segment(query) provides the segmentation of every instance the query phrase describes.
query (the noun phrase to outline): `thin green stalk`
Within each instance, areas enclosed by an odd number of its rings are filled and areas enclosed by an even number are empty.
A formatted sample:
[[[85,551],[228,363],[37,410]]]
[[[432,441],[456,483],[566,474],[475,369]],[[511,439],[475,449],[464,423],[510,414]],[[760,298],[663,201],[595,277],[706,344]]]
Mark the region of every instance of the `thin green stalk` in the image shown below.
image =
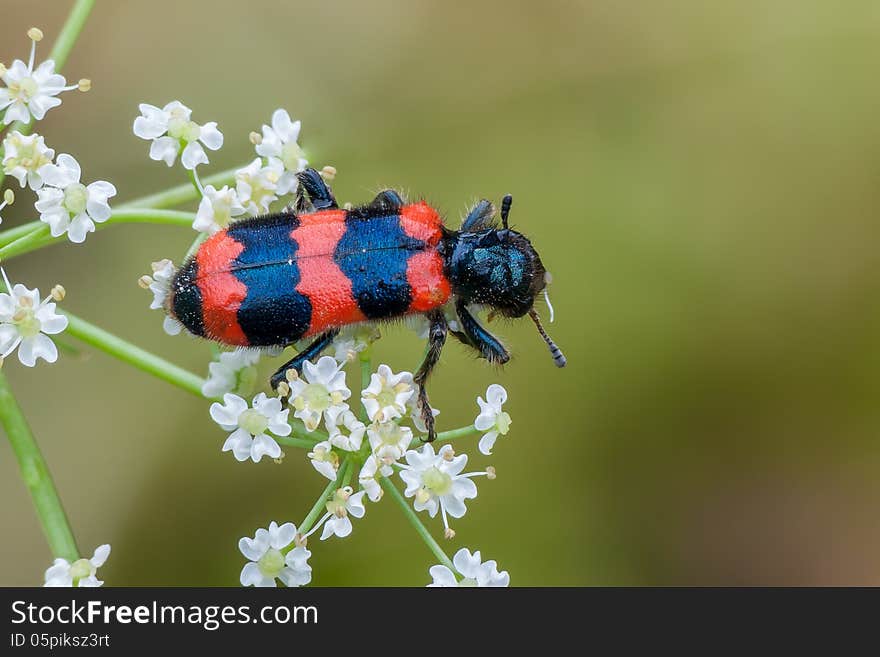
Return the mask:
[[[452,562],[418,517],[416,513],[400,492],[387,477],[381,477],[380,482],[383,489],[393,498],[401,508],[404,514],[407,519],[440,562],[454,572],[457,572]]]
[[[69,313],[64,311],[69,321],[67,333],[121,360],[199,397],[204,398],[201,391],[204,379],[179,367],[132,344]]]
[[[437,444],[460,438],[467,437],[481,433],[472,425],[438,433],[434,444]],[[423,443],[428,441],[422,439]]]
[[[339,467],[336,479],[327,485],[299,527],[299,533],[304,534],[308,533],[314,524],[322,514],[330,495],[341,486],[341,482],[349,465],[349,459],[345,458]]]
[[[371,348],[369,345],[364,351],[360,353],[359,357],[361,368],[361,393],[369,386],[372,374],[371,355]],[[368,420],[367,411],[363,401],[362,393],[361,396],[361,421],[367,424]]]
[[[71,564],[80,557],[72,531],[46,463],[4,374],[0,370],[0,421],[4,428],[18,463],[22,478],[31,496],[41,525],[52,553],[55,557],[67,559]]]
[[[58,237],[51,237],[48,225],[40,221],[35,221],[24,225],[31,228],[29,232],[11,241],[7,241],[9,234],[23,232],[24,226],[0,233],[0,261],[13,257],[25,254],[52,244],[69,241],[66,234]],[[113,211],[110,218],[105,222],[96,224],[96,229],[101,230],[112,225],[126,223],[142,223],[166,225],[191,226],[195,216],[193,213],[169,210],[139,209],[118,209]]]
[[[190,181],[164,191],[138,198],[120,205],[120,209],[128,209],[136,207],[165,208],[172,207],[200,198],[201,195]],[[202,181],[203,185],[212,185],[216,187],[234,182],[235,173],[242,167],[236,167],[205,177]]]
[[[77,0],[71,10],[66,21],[58,35],[49,54],[48,58],[55,61],[55,72],[60,72],[66,62],[71,51],[77,40],[94,5],[94,0]],[[24,135],[30,134],[33,122],[30,121],[24,124],[17,122],[11,128],[17,130]]]
[[[43,222],[34,221],[0,232],[0,246],[4,246],[34,231]]]
[[[279,444],[287,446],[297,447],[312,450],[317,443],[318,442],[308,439],[293,437],[284,437],[272,436]]]

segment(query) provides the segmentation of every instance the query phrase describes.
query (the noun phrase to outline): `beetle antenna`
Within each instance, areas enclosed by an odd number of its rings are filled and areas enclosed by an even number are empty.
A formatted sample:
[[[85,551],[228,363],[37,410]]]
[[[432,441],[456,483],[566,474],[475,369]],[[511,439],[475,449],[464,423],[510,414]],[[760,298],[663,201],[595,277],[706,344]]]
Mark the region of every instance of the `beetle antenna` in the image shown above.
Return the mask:
[[[506,231],[508,228],[508,217],[512,203],[512,195],[508,194],[503,197],[500,211],[503,227]]]
[[[559,348],[547,334],[542,325],[536,311],[532,308],[528,313],[529,316],[535,324],[539,333],[547,345],[556,366],[561,368],[565,366],[567,361],[565,357]]]

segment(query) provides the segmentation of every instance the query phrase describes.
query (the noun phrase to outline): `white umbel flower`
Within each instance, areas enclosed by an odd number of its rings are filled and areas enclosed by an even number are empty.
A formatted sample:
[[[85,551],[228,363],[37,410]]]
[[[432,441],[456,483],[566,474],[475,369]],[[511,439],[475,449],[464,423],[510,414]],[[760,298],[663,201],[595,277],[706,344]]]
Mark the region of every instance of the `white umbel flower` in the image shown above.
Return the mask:
[[[11,285],[4,270],[0,270],[9,293],[0,293],[0,358],[7,358],[17,347],[19,360],[24,366],[33,367],[40,358],[50,363],[54,363],[58,356],[57,348],[49,336],[62,332],[68,325],[68,318],[57,313],[52,294],[41,301],[39,289],[29,289],[21,284]]]
[[[427,510],[431,517],[435,517],[439,509],[442,516],[445,528],[449,530],[447,515],[460,519],[466,512],[465,500],[475,498],[477,494],[477,487],[471,479],[476,476],[487,476],[490,472],[477,472],[461,474],[469,458],[464,454],[456,456],[451,445],[443,445],[436,455],[432,444],[425,444],[420,451],[410,450],[405,455],[406,465],[401,464],[400,476],[406,484],[405,497],[414,497],[414,508],[418,511]]]
[[[260,358],[260,351],[252,349],[238,349],[238,350],[220,353],[218,360],[209,364],[209,375],[202,387],[202,394],[208,398],[216,398],[226,393],[247,391],[256,379],[256,366]]]
[[[40,213],[40,220],[49,225],[52,237],[58,237],[66,233],[71,242],[81,243],[85,240],[88,233],[95,231],[95,223],[101,223],[110,218],[111,212],[108,199],[116,195],[117,191],[114,185],[105,181],[97,181],[86,186],[80,182],[81,168],[75,158],[68,154],[60,154],[57,159],[57,163],[44,165],[38,171],[45,185],[37,191],[38,199],[34,206]]]
[[[110,545],[105,544],[96,548],[91,559],[81,558],[71,564],[67,560],[60,558],[55,559],[53,565],[46,570],[44,587],[101,587],[104,582],[96,578],[96,570],[105,563],[111,551]]]
[[[413,375],[409,372],[403,371],[395,375],[388,365],[382,364],[372,376],[369,386],[364,389],[361,396],[364,407],[370,420],[374,422],[383,423],[404,416],[406,412],[407,403],[416,391],[413,382]]]
[[[152,275],[142,276],[139,280],[139,284],[153,293],[153,299],[150,305],[150,309],[166,309],[171,287],[176,270],[171,260],[165,259],[151,263]],[[165,314],[163,321],[163,330],[170,335],[177,335],[184,329],[183,324],[169,314]]]
[[[281,449],[277,442],[270,436],[269,432],[277,436],[287,436],[292,432],[287,420],[289,409],[281,410],[281,401],[276,398],[268,398],[265,393],[259,393],[253,400],[252,407],[248,407],[247,401],[236,395],[228,393],[223,396],[223,404],[216,402],[211,405],[210,412],[211,418],[226,431],[232,432],[222,447],[222,451],[232,451],[237,461],[245,461],[249,458],[254,462],[259,462],[264,455],[274,459],[281,457]]]
[[[340,538],[345,538],[352,533],[353,527],[349,516],[361,519],[365,514],[365,508],[363,503],[364,491],[354,493],[351,487],[347,486],[336,490],[333,497],[326,504],[327,513],[316,523],[314,527],[306,536],[311,535],[323,526],[323,530],[320,539],[324,540],[334,535]]]
[[[259,528],[253,539],[246,537],[241,538],[239,542],[239,550],[249,561],[243,568],[240,575],[240,581],[243,586],[268,587],[277,587],[276,579],[281,580],[287,587],[298,587],[308,584],[311,580],[312,567],[307,562],[312,553],[303,546],[296,546],[285,555],[282,551],[294,541],[298,530],[292,522],[279,526],[273,520],[267,529]]]
[[[145,103],[138,105],[141,115],[136,118],[133,125],[133,133],[142,139],[151,140],[150,158],[156,161],[163,161],[171,168],[182,148],[181,162],[185,169],[193,170],[200,164],[207,164],[209,160],[203,147],[215,151],[222,147],[224,139],[215,122],[209,122],[201,125],[191,120],[191,110],[178,101],[172,101],[161,108]]]
[[[334,339],[332,344],[333,356],[341,365],[355,360],[358,354],[362,352],[382,336],[377,327],[370,323],[363,323],[343,328]]]
[[[360,449],[366,429],[364,423],[357,419],[352,411],[346,410],[337,417],[337,423],[332,426],[329,430],[329,442],[334,446],[345,451],[355,452]],[[345,428],[347,433],[342,432],[341,427]]]
[[[337,477],[337,471],[339,464],[339,459],[337,454],[332,449],[332,444],[328,441],[323,441],[316,444],[307,455],[316,471],[331,481],[335,481]]]
[[[278,198],[279,191],[279,182],[284,173],[283,166],[279,160],[272,158],[265,167],[260,158],[256,158],[247,166],[237,171],[235,175],[236,185],[236,191],[240,202],[250,214],[256,215],[269,210],[269,206]]]
[[[350,408],[345,402],[351,395],[351,391],[346,387],[345,373],[332,357],[323,356],[314,364],[307,360],[303,365],[302,376],[289,381],[290,391],[290,404],[295,409],[294,416],[302,420],[307,431],[315,431],[323,416],[327,428],[331,431],[336,424],[337,417]]]
[[[272,114],[271,126],[262,125],[262,137],[256,147],[256,153],[271,160],[276,158],[282,165],[285,171],[278,180],[278,194],[282,195],[295,191],[297,184],[296,173],[304,170],[308,164],[303,152],[297,141],[299,136],[301,125],[300,120],[292,121],[287,111],[283,109],[278,109]]]
[[[441,565],[431,566],[429,572],[434,581],[427,587],[508,587],[510,579],[507,571],[498,572],[496,563],[493,559],[482,563],[480,551],[476,551],[472,554],[465,548],[460,548],[453,557],[453,565],[462,578],[460,581],[447,566]]]
[[[365,491],[368,498],[373,502],[378,502],[384,494],[379,481],[382,477],[388,477],[392,475],[393,471],[390,465],[384,464],[375,456],[369,456],[359,472],[358,481],[361,489]]]
[[[383,424],[373,424],[367,430],[368,437],[374,456],[382,463],[389,465],[403,457],[413,438],[412,430],[408,427],[400,426],[393,422],[388,422]]]
[[[12,176],[18,180],[21,187],[29,186],[31,190],[35,191],[43,187],[43,180],[38,171],[44,166],[51,163],[55,154],[54,150],[46,146],[44,138],[40,134],[23,135],[17,131],[13,131],[3,140],[3,157],[2,164],[4,174]]]
[[[477,430],[486,432],[479,441],[478,448],[482,454],[489,455],[498,436],[507,434],[511,423],[511,419],[508,413],[502,410],[502,405],[507,401],[507,391],[501,385],[491,384],[487,389],[485,402],[481,397],[476,398],[481,411],[475,420],[474,426]]]
[[[211,234],[227,227],[233,219],[245,213],[245,209],[239,200],[236,190],[224,185],[219,191],[211,185],[205,185],[203,192],[203,196],[198,208],[197,214],[192,226],[197,231]]]
[[[3,120],[5,126],[17,121],[26,123],[32,119],[41,121],[49,109],[59,106],[63,101],[55,96],[63,92],[79,88],[86,89],[87,85],[85,80],[78,85],[66,86],[65,76],[55,73],[55,62],[50,58],[34,68],[36,43],[43,35],[33,28],[29,32],[32,42],[29,60],[27,64],[17,58],[8,69],[3,69],[0,77],[7,87],[0,89],[0,111],[6,110]]]

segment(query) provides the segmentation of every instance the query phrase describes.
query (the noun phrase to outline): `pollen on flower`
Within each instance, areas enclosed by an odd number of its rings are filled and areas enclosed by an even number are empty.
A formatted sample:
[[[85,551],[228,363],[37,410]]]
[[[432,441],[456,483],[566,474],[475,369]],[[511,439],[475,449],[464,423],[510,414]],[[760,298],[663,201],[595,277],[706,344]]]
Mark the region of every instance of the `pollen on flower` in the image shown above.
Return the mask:
[[[254,145],[258,145],[262,143],[262,136],[258,133],[252,130],[249,135],[249,141]]]
[[[487,475],[487,479],[492,480],[496,479],[497,476],[495,467],[493,466],[487,466],[486,471]]]
[[[3,197],[5,205],[12,205],[15,199],[15,195],[12,189],[7,189],[4,193]]]
[[[278,385],[276,390],[280,398],[286,398],[291,393],[290,386],[286,382],[282,381]]]
[[[56,284],[51,290],[50,295],[54,301],[58,302],[62,301],[66,296],[66,289],[60,284]]]
[[[92,82],[89,78],[83,78],[78,81],[77,87],[80,92],[88,92],[91,88]]]
[[[337,174],[337,169],[330,165],[326,165],[321,169],[320,174],[323,179],[329,182],[334,180]]]
[[[43,31],[36,27],[31,27],[27,32],[28,38],[35,42],[41,41],[44,37]]]
[[[448,540],[452,540],[456,535],[456,531],[451,528],[447,527],[444,532],[444,537]]]

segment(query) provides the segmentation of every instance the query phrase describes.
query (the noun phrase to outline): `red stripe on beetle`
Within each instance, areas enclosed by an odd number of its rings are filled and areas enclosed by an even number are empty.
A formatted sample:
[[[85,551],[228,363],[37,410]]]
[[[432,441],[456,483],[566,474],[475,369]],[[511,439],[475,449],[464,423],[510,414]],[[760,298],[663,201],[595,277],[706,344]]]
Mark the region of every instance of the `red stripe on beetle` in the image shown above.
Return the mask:
[[[418,203],[410,204],[403,207],[400,212],[400,224],[405,233],[410,237],[423,241],[429,246],[437,246],[442,236],[442,220],[437,211],[425,202],[421,201]]]
[[[443,262],[438,252],[433,250],[429,250],[416,253],[410,257],[407,264],[407,280],[410,286],[412,298],[408,312],[424,312],[441,306],[447,302],[451,293],[450,285],[443,271]]]
[[[201,293],[203,321],[206,335],[212,339],[231,345],[248,346],[248,341],[237,319],[237,313],[247,294],[247,287],[229,271],[231,263],[244,250],[244,246],[229,236],[224,230],[205,241],[197,253],[198,271],[198,286]]]
[[[334,251],[346,231],[346,210],[327,210],[299,216],[299,227],[291,232],[290,236],[298,245],[296,254],[300,277],[296,290],[310,299],[312,307],[311,321],[305,336],[317,334],[329,328],[362,321],[367,319],[360,310],[354,297],[351,282],[334,261]]]

